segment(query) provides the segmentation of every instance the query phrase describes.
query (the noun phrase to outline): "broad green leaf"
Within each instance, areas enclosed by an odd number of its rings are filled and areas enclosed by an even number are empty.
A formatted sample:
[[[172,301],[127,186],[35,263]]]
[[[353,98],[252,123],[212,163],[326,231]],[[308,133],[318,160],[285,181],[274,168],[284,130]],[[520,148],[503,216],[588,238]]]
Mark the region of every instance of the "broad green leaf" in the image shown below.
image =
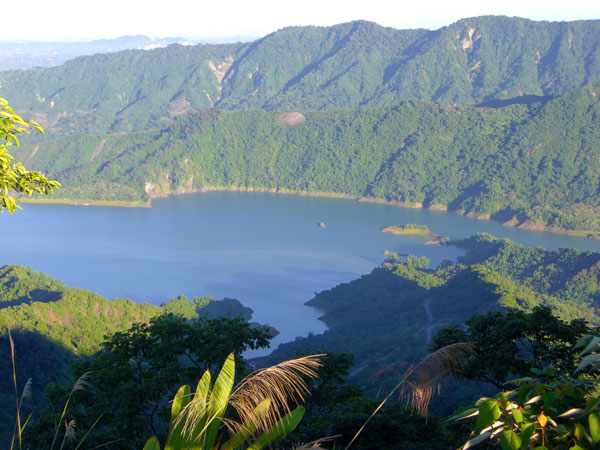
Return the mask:
[[[600,358],[600,354],[590,354],[586,356],[585,356],[582,360],[578,365],[576,372],[582,370],[590,365],[596,364]]]
[[[524,445],[527,445],[529,441],[535,432],[536,428],[535,424],[533,423],[526,423],[528,424],[523,424],[521,428],[521,432],[520,436]]]
[[[598,443],[600,440],[600,417],[595,413],[591,413],[588,418],[590,435],[594,443]]]
[[[525,403],[527,397],[533,388],[533,387],[529,385],[525,385],[518,389],[518,394],[517,403],[521,405]]]
[[[185,423],[185,421],[181,420],[177,423],[178,418],[184,408],[190,401],[190,394],[191,390],[189,385],[183,385],[177,392],[173,400],[171,411],[170,427],[166,443],[165,444],[165,450],[174,450],[180,448],[183,439],[183,435],[182,431]]]
[[[476,425],[476,429],[482,429],[487,427],[491,425],[501,414],[500,408],[496,400],[489,400],[482,403],[479,408],[479,414],[477,417]]]
[[[519,410],[515,409],[512,410],[512,415],[516,423],[520,424],[521,423],[523,419],[523,415]]]
[[[211,376],[210,371],[206,370],[198,383],[192,400],[188,406],[188,411],[186,419],[193,415],[195,418],[195,422],[193,432],[186,437],[184,442],[188,445],[202,441],[205,436],[207,428],[211,419],[209,408],[209,401],[211,394]]]
[[[585,346],[584,350],[581,351],[579,355],[581,356],[585,355],[596,348],[600,342],[600,337],[596,336],[592,336],[592,338],[588,341],[586,346]],[[576,345],[576,346],[581,344],[579,343],[585,340],[584,339],[588,336],[584,336]]]
[[[207,410],[208,410],[207,424],[205,434],[205,447],[212,448],[215,446],[217,434],[221,423],[221,419],[223,416],[231,395],[233,387],[235,374],[235,359],[233,353],[230,353],[222,367],[221,371],[216,379],[211,393]]]
[[[520,437],[516,433],[511,430],[504,430],[500,436],[500,440],[501,446],[503,450],[517,450],[522,446],[522,441]]]
[[[171,423],[175,420],[180,413],[183,408],[189,403],[191,390],[189,385],[183,385],[177,392],[173,400],[171,410]]]
[[[586,433],[585,429],[581,424],[577,423],[575,426],[574,433],[575,436],[578,441],[582,442],[586,440]]]
[[[585,411],[588,412],[589,412],[597,406],[599,401],[600,401],[600,397],[596,397],[592,398],[587,401]]]
[[[542,395],[542,399],[544,406],[546,410],[551,410],[552,405],[554,404],[557,398],[557,394],[556,393],[552,391],[547,391],[549,392],[544,392]]]
[[[225,449],[234,449],[240,446],[254,434],[255,434],[258,428],[258,424],[261,423],[265,416],[266,416],[271,405],[271,401],[267,398],[260,403],[253,411],[253,419],[243,424],[241,429],[227,442]]]
[[[270,429],[261,435],[254,444],[247,448],[250,450],[259,450],[269,445],[273,442],[283,438],[290,432],[294,430],[302,418],[305,412],[304,408],[300,406],[289,413],[281,419]]]
[[[160,450],[160,445],[156,437],[151,437],[146,443],[143,449],[144,450]]]

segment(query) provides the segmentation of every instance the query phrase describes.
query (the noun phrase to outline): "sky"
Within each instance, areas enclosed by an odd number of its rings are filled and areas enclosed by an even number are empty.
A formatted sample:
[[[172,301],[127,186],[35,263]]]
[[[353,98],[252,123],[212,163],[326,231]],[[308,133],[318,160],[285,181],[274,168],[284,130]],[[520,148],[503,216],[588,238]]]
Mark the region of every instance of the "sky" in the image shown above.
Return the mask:
[[[303,0],[297,1],[281,0],[36,0],[29,0],[26,8],[13,8],[10,18],[4,13],[0,33],[0,41],[15,40],[76,41],[139,34],[160,37],[199,37],[262,36],[287,26],[319,25],[324,26],[361,19],[400,29],[409,28],[438,29],[462,18],[483,15],[503,15],[555,21],[587,19],[600,19],[600,1],[596,0],[476,0]]]

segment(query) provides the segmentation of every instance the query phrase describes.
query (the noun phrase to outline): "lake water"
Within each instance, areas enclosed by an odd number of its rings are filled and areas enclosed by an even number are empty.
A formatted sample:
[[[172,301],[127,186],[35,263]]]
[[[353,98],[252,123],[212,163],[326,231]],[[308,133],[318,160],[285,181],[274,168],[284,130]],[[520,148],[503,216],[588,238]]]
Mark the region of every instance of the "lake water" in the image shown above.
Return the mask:
[[[26,204],[23,211],[0,216],[0,228],[5,239],[0,248],[0,264],[21,264],[46,273],[70,286],[91,290],[109,298],[122,297],[159,304],[176,295],[226,297],[235,297],[254,310],[253,320],[275,326],[282,333],[273,341],[274,345],[311,332],[319,333],[325,329],[317,310],[303,305],[317,292],[368,273],[382,261],[384,250],[427,256],[435,266],[443,259],[454,259],[461,251],[449,246],[425,245],[426,237],[392,235],[379,232],[383,226],[408,223],[426,224],[432,232],[462,239],[478,232],[486,232],[528,245],[548,248],[571,247],[600,252],[600,241],[505,227],[495,222],[472,219],[446,212],[412,209],[340,199],[239,192],[212,192],[154,200],[152,208],[120,208],[110,207]],[[325,222],[325,228],[318,227],[318,222]]]

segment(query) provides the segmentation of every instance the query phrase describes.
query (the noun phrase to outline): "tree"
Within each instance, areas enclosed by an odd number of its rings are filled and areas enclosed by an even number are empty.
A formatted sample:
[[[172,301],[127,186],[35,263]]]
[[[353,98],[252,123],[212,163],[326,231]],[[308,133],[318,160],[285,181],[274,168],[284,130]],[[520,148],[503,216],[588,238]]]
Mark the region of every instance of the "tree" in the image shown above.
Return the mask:
[[[162,439],[168,428],[168,400],[180,385],[197,380],[199,375],[207,370],[218,368],[231,352],[235,352],[237,372],[244,372],[244,362],[240,355],[246,350],[266,347],[271,337],[268,326],[255,327],[240,318],[232,319],[200,319],[191,321],[170,314],[152,318],[149,323],[135,323],[128,331],[115,333],[104,342],[102,351],[90,358],[77,361],[74,366],[74,377],[91,371],[89,390],[79,393],[71,404],[81,429],[89,428],[98,416],[103,416],[88,440],[98,445],[117,440],[111,448],[120,449],[141,448],[148,436],[155,435]],[[52,419],[65,401],[57,396],[53,413],[44,416]],[[45,442],[36,442],[38,447],[44,447]]]
[[[435,335],[432,351],[449,344],[459,342],[474,342],[476,353],[460,372],[459,376],[469,379],[491,383],[501,390],[512,387],[507,380],[513,377],[528,375],[532,367],[540,370],[548,366],[552,366],[564,373],[572,373],[576,367],[576,353],[573,348],[580,338],[591,331],[585,320],[577,319],[567,323],[554,316],[549,307],[536,307],[530,313],[519,310],[510,310],[504,314],[497,311],[482,315],[475,315],[466,322],[467,330],[452,326],[442,329]]]
[[[35,121],[26,121],[16,114],[5,99],[0,98],[0,211],[7,209],[11,214],[17,209],[21,209],[18,205],[19,201],[15,194],[23,193],[29,195],[35,192],[47,195],[53,193],[53,189],[61,187],[59,182],[47,179],[44,175],[39,172],[26,170],[22,163],[14,163],[14,157],[8,152],[7,148],[12,145],[20,145],[17,135],[25,133],[29,134],[31,128],[43,133],[42,128]]]

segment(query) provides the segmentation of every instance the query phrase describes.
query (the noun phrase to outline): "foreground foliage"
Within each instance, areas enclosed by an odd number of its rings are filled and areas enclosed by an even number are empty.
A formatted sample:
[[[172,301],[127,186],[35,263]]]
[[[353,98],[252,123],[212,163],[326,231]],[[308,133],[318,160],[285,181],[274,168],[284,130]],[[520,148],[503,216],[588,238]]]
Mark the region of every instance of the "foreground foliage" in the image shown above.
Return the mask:
[[[188,383],[197,378],[199,373],[217,368],[232,350],[240,356],[245,350],[267,347],[270,337],[269,328],[252,326],[240,318],[198,319],[191,321],[172,315],[163,315],[150,319],[149,323],[135,323],[127,331],[114,333],[102,344],[103,350],[91,357],[74,361],[73,377],[90,372],[89,383],[93,386],[73,399],[72,406],[82,427],[88,427],[101,415],[101,419],[87,440],[93,444],[98,445],[114,441],[113,448],[141,447],[149,435],[154,434],[160,437],[166,432],[168,412],[165,399],[183,383]],[[51,392],[50,405],[32,426],[36,432],[31,437],[31,444],[42,446],[50,439],[47,433],[50,424],[55,421],[67,392],[65,388],[53,386]],[[244,368],[243,360],[238,356],[237,369],[243,372]]]
[[[549,366],[543,370],[533,369],[534,376],[513,380],[514,389],[498,393],[494,398],[481,398],[474,407],[467,408],[454,416],[455,421],[476,416],[475,428],[470,439],[461,448],[466,449],[489,439],[493,440],[504,450],[537,449],[558,450],[591,450],[600,446],[600,399],[598,392],[597,379],[582,376],[574,378]],[[578,367],[578,371],[592,367],[597,369],[600,356],[597,352],[600,337],[589,335],[581,339],[576,346],[584,348],[579,357],[584,357]]]
[[[459,377],[491,383],[499,389],[507,389],[512,387],[512,378],[530,375],[531,369],[541,370],[548,366],[552,366],[561,373],[573,374],[577,366],[577,355],[573,350],[578,340],[591,331],[591,327],[583,320],[577,319],[570,322],[565,322],[554,315],[549,307],[537,306],[530,312],[519,310],[508,310],[504,314],[498,311],[490,312],[484,315],[475,315],[465,322],[466,330],[456,325],[439,330],[434,338],[432,350],[457,342],[473,342],[476,354],[459,370]]]
[[[26,121],[16,114],[5,99],[0,98],[0,211],[6,209],[11,213],[20,208],[16,194],[22,193],[30,195],[34,192],[47,195],[53,193],[54,189],[60,187],[60,183],[47,179],[41,172],[29,171],[20,163],[15,163],[14,158],[9,152],[7,148],[12,145],[19,146],[18,134],[29,133],[32,128],[43,134],[42,128],[34,121]]]
[[[284,437],[297,426],[304,413],[304,408],[298,407],[290,411],[289,402],[303,401],[303,395],[307,391],[302,375],[313,379],[316,375],[315,369],[319,366],[318,358],[311,356],[285,362],[255,373],[242,380],[234,390],[235,365],[233,354],[229,354],[213,386],[209,370],[205,372],[192,397],[189,386],[181,386],[172,403],[170,426],[164,449],[176,450],[192,448],[210,450],[248,448],[248,450],[259,450]],[[154,436],[146,444],[143,450],[160,450],[158,439]],[[235,409],[237,420],[225,417],[228,405]]]

